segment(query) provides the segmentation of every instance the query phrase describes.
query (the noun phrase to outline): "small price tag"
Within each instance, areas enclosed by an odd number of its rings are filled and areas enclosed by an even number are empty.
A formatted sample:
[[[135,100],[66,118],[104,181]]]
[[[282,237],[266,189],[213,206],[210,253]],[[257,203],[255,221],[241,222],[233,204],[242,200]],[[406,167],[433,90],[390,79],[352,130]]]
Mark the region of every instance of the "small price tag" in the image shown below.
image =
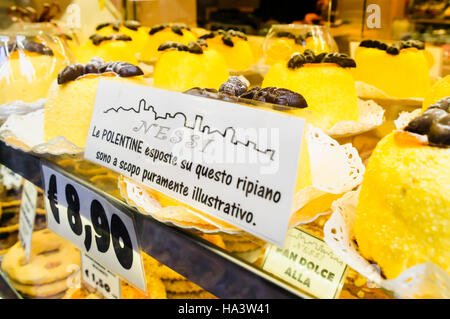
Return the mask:
[[[295,228],[288,231],[285,245],[281,248],[272,244],[267,251],[263,265],[263,269],[271,273],[315,297],[328,299],[337,297],[344,281],[347,265],[336,256],[333,253],[324,241],[305,232]]]
[[[104,265],[129,282],[142,290],[146,292],[146,285],[142,259],[132,218],[120,211],[103,198],[92,191],[48,167],[43,164],[42,169],[45,187],[45,200],[48,222],[48,227],[60,235],[66,238],[83,251],[87,252],[94,259]]]
[[[10,189],[14,188],[19,189],[21,186],[22,180],[22,176],[18,175],[8,168],[2,165],[0,165],[0,174],[2,175],[3,183],[6,189]]]
[[[82,280],[87,284],[101,293],[105,298],[110,299],[121,299],[121,289],[120,278],[115,274],[92,258],[86,253],[81,253],[81,262]]]
[[[26,180],[24,184],[22,195],[19,217],[19,239],[21,244],[24,249],[26,258],[30,259],[32,234],[34,225],[36,212],[37,190],[35,186],[30,182]]]

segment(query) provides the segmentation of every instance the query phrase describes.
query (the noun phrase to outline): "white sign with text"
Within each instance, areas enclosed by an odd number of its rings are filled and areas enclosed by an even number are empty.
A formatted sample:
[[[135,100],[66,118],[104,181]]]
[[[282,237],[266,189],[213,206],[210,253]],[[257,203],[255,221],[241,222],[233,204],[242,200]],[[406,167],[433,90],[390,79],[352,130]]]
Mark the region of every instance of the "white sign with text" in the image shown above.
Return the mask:
[[[85,158],[118,172],[186,204],[243,229],[266,240],[282,246],[287,231],[295,187],[305,120],[295,117],[243,105],[148,87],[100,80],[85,150]]]
[[[37,200],[37,190],[34,184],[26,180],[25,180],[22,193],[21,203],[19,217],[19,239],[21,244],[24,249],[27,260],[29,260],[31,252],[32,233],[33,231],[35,221]]]
[[[142,290],[146,292],[146,284],[141,254],[140,254],[136,232],[132,218],[120,211],[103,198],[92,191],[48,167],[42,164],[42,173],[44,179],[45,191],[44,195],[47,214],[48,228],[70,241],[82,251],[89,253],[89,256],[106,266],[129,282]]]

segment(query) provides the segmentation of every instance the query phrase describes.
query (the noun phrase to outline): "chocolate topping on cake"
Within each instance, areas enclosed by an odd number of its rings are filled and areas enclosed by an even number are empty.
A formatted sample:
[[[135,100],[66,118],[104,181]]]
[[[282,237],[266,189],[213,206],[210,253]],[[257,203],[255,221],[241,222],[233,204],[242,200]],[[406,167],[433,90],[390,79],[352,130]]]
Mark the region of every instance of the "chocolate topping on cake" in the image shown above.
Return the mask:
[[[203,52],[203,48],[201,47],[207,47],[206,43],[203,41],[191,41],[186,45],[176,42],[170,41],[168,41],[163,43],[158,47],[158,51],[173,50],[181,51],[185,51],[196,54],[202,54]]]
[[[97,31],[102,29],[108,26],[112,26],[113,30],[115,31],[119,31],[120,26],[122,25],[131,30],[135,31],[139,30],[138,29],[141,25],[138,21],[132,20],[127,20],[122,23],[123,22],[108,22],[97,25],[96,30]]]
[[[137,31],[141,26],[140,22],[133,20],[127,20],[123,22],[123,25],[127,28],[134,31]]]
[[[411,121],[405,128],[406,131],[422,135],[427,135],[429,144],[433,146],[442,147],[450,147],[450,97],[447,97],[440,100],[436,103],[428,107],[426,111]]]
[[[295,69],[301,67],[307,63],[334,63],[344,68],[351,68],[356,67],[355,61],[345,54],[341,53],[322,53],[316,56],[312,50],[307,49],[302,53],[294,53],[288,62],[288,68]]]
[[[20,49],[38,53],[39,54],[44,55],[53,56],[53,51],[48,47],[41,43],[29,40],[25,40],[21,41],[18,41],[20,42],[14,41],[8,42],[7,47],[8,45],[8,54],[10,54],[17,50],[21,50]]]
[[[264,102],[286,106],[294,107],[299,108],[305,108],[308,106],[306,101],[303,96],[297,93],[287,89],[274,87],[267,87],[255,91],[252,99]]]
[[[94,45],[98,45],[102,43],[100,42],[112,40],[113,41],[132,41],[132,38],[129,36],[122,34],[115,34],[108,36],[103,36],[98,34],[94,34],[89,37],[89,38],[93,43]]]
[[[109,62],[105,63],[102,59],[98,57],[93,57],[86,65],[80,64],[69,65],[62,70],[58,75],[57,83],[62,84],[73,81],[82,76],[88,74],[114,73],[121,77],[130,77],[134,76],[143,75],[142,70],[138,67],[132,64],[125,62],[118,61],[116,62]]]
[[[223,43],[228,46],[233,47],[234,45],[233,40],[232,42],[232,37],[238,37],[244,40],[247,40],[247,36],[242,32],[233,30],[230,30],[226,31],[222,29],[221,29],[216,32],[213,32],[200,36],[199,39],[208,39],[213,38],[217,36],[221,36]]]
[[[233,76],[220,86],[219,91],[212,89],[193,88],[185,92],[186,93],[199,96],[210,97],[219,97],[226,100],[236,101],[237,98],[250,99],[275,104],[299,108],[305,108],[308,106],[306,101],[303,96],[295,92],[283,88],[269,87],[265,88],[255,87],[247,91],[247,84],[237,76]]]
[[[150,29],[149,34],[150,35],[152,35],[169,27],[171,28],[172,32],[181,36],[183,35],[183,30],[187,30],[190,31],[190,28],[185,24],[179,23],[175,23],[170,25],[168,24],[161,24],[155,25]]]
[[[221,92],[235,96],[239,96],[243,94],[247,91],[248,87],[246,83],[243,81],[237,76],[230,76],[228,80],[221,85],[219,89],[219,92]]]
[[[377,40],[362,40],[359,46],[369,48],[374,48],[385,51],[389,54],[394,55],[398,55],[402,49],[412,48],[416,48],[422,51],[425,47],[425,42],[418,40],[406,40],[397,42],[391,45],[387,45],[387,44]]]

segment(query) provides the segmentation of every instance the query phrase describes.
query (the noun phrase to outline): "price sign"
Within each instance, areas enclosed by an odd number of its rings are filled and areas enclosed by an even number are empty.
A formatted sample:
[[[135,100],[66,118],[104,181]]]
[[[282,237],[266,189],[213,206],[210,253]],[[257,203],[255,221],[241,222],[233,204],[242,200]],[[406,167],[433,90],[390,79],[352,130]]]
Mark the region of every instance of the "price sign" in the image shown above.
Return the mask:
[[[36,210],[37,190],[35,186],[30,182],[26,180],[24,184],[22,195],[19,217],[19,239],[21,244],[24,249],[26,258],[30,259],[32,234],[35,220]]]
[[[82,280],[87,284],[94,288],[102,294],[105,298],[110,299],[121,299],[121,289],[120,278],[115,274],[92,258],[86,253],[81,253],[81,262]]]
[[[285,244],[282,248],[271,244],[266,253],[262,268],[280,278],[317,298],[324,298],[328,299],[337,297],[344,282],[347,265],[334,254],[324,241],[301,230],[294,228],[288,232]]]
[[[60,235],[66,238],[83,251],[87,252],[93,258],[144,291],[146,291],[146,286],[141,255],[139,249],[137,238],[132,218],[120,211],[99,195],[48,167],[43,164],[42,169],[45,187],[45,200],[48,222],[48,227]]]
[[[16,188],[16,189],[20,188],[22,181],[22,176],[18,175],[8,168],[2,165],[0,165],[0,175],[2,175],[3,183],[7,190],[8,189]]]

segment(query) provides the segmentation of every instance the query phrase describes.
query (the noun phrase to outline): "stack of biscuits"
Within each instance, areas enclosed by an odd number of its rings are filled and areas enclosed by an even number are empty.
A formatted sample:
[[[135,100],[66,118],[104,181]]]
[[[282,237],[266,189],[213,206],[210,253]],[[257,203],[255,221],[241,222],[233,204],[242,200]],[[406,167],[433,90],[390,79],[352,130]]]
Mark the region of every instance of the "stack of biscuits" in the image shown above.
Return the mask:
[[[0,195],[0,254],[4,254],[8,249],[18,241],[18,226],[20,206],[20,191],[13,189],[8,190],[4,190]]]
[[[79,250],[64,238],[60,237],[47,228],[33,233],[30,258],[28,261],[25,255],[25,251],[19,243],[14,244],[5,255],[2,261],[1,266],[2,271],[7,275],[11,285],[26,298],[61,298],[69,287],[76,285],[80,280],[80,268],[81,260]]]

